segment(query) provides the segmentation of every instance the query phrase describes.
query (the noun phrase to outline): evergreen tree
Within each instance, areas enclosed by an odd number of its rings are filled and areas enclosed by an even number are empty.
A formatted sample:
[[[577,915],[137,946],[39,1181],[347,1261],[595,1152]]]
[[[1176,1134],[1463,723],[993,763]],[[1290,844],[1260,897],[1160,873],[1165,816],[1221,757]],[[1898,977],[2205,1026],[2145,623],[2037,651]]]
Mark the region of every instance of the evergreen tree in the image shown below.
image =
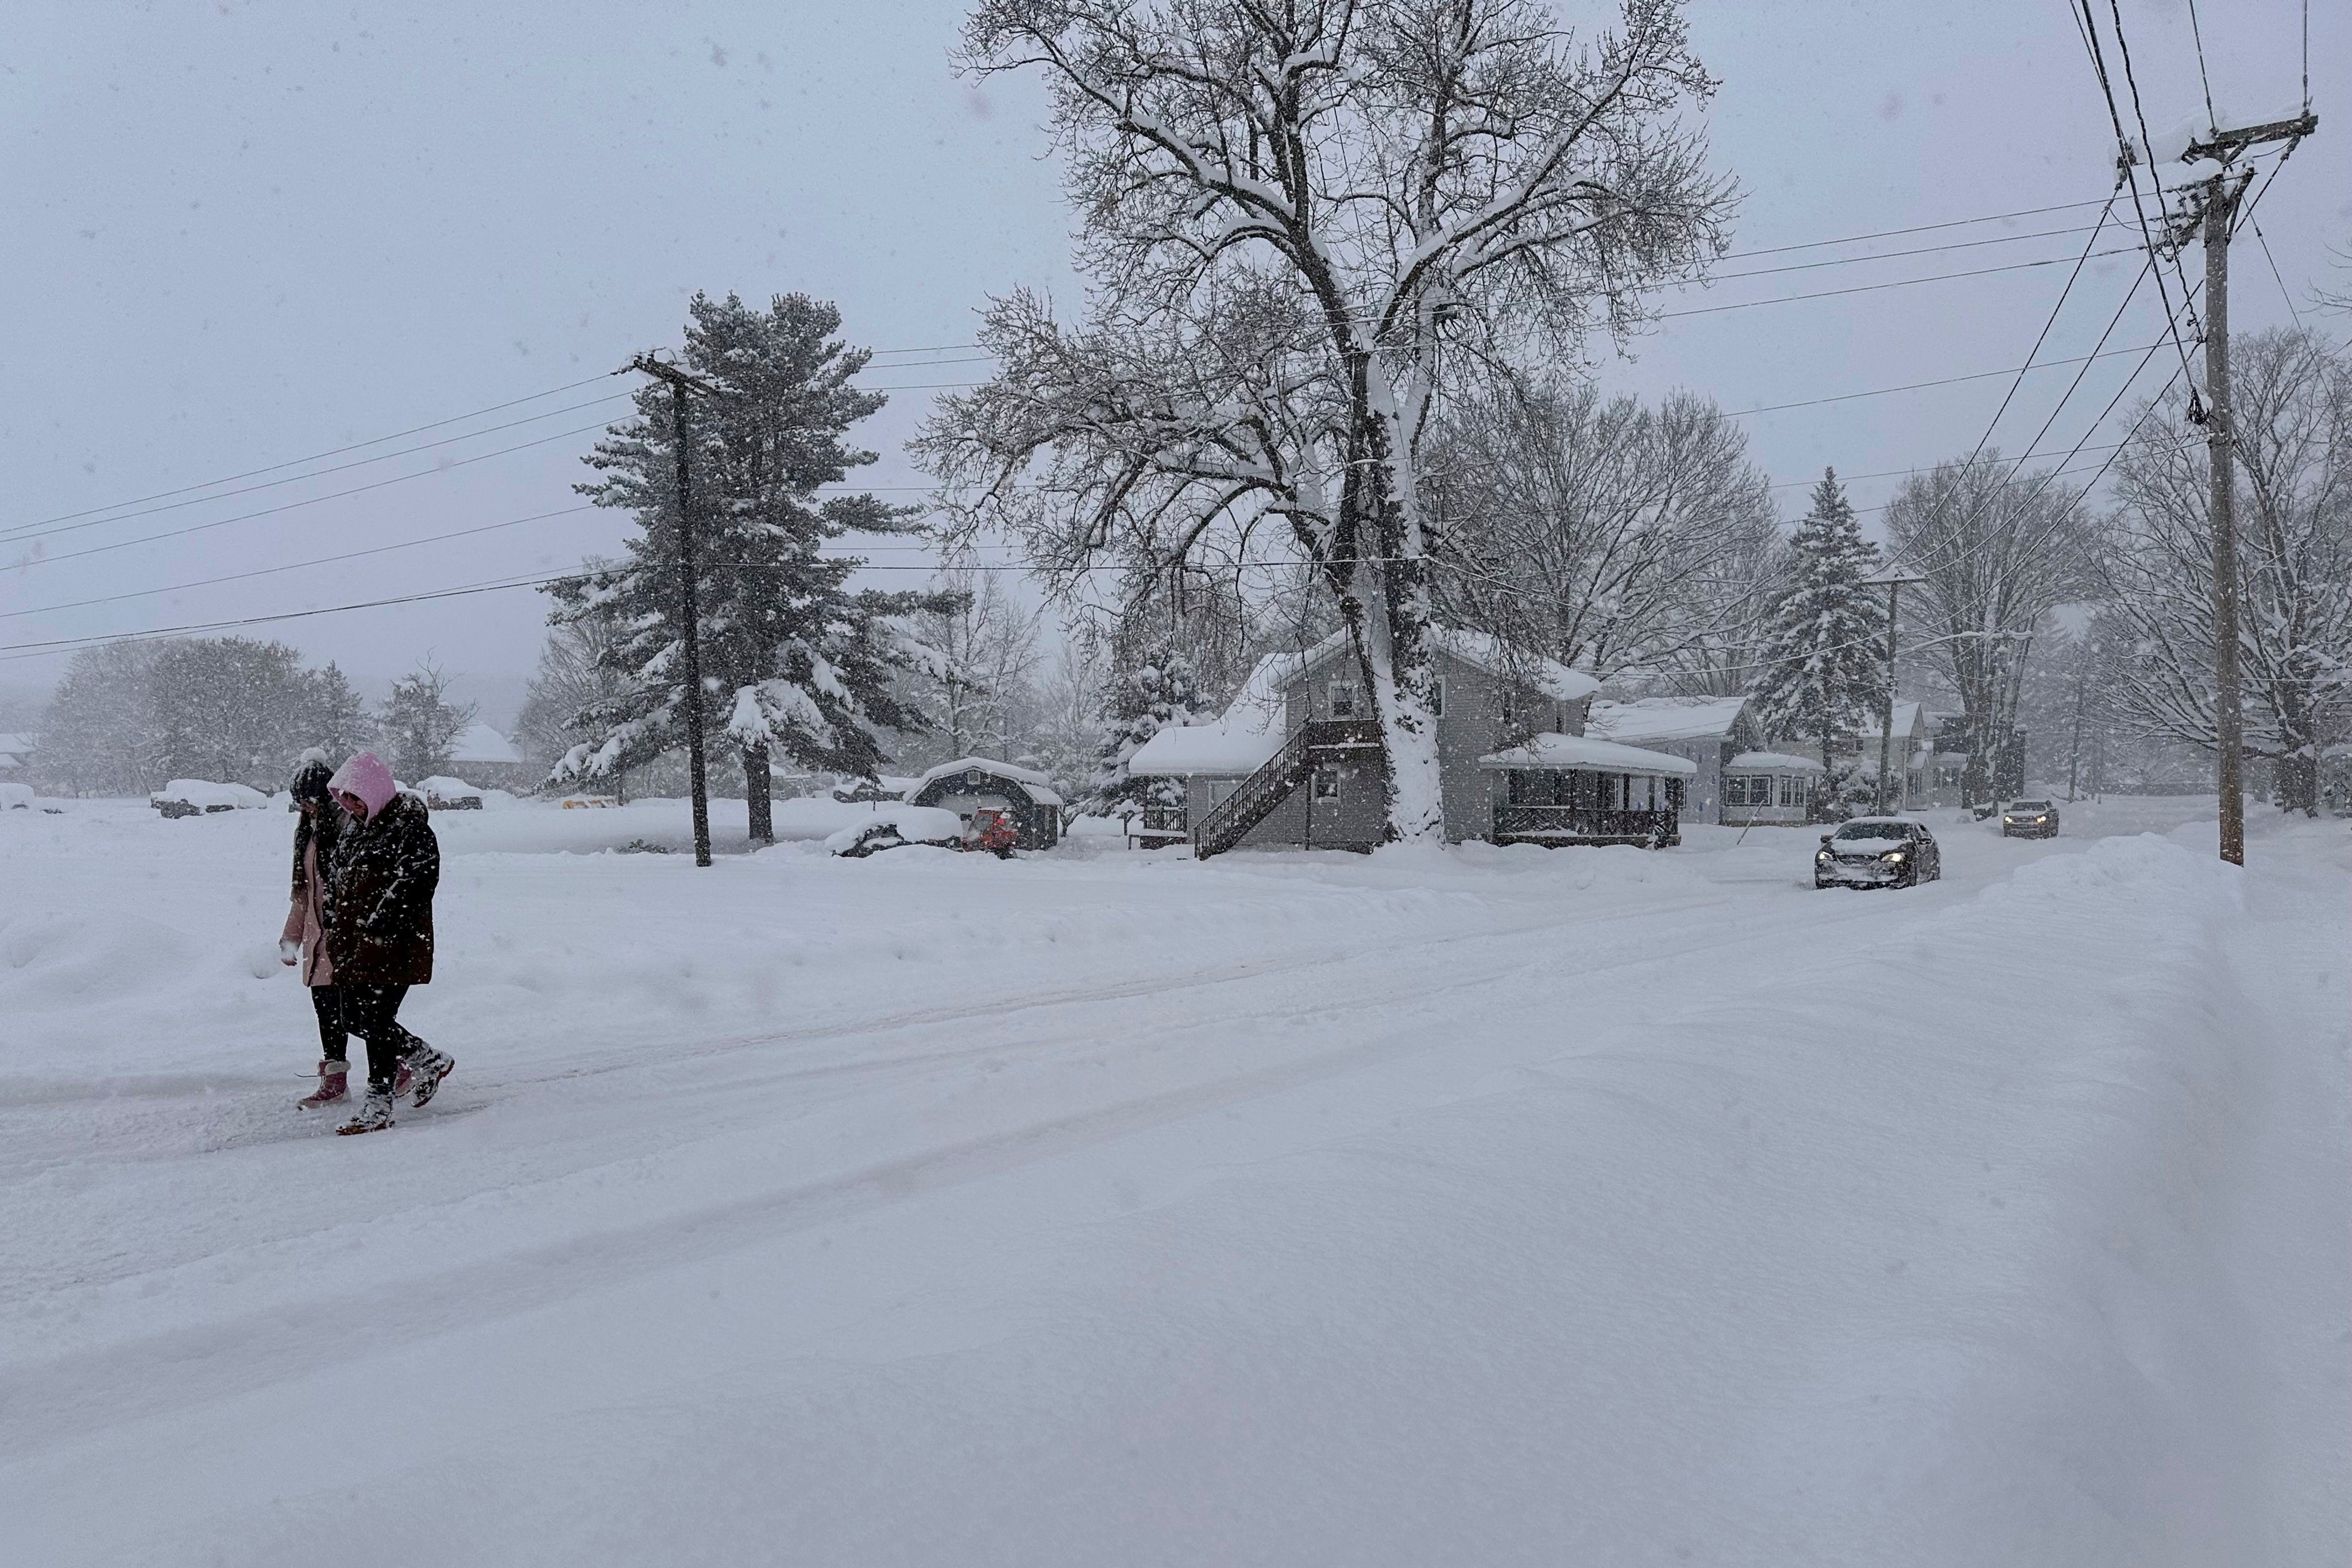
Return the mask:
[[[1172,779],[1132,776],[1127,769],[1136,752],[1164,726],[1188,724],[1206,705],[1191,660],[1183,650],[1164,640],[1141,650],[1141,656],[1117,668],[1104,706],[1104,730],[1098,745],[1096,784],[1087,806],[1090,814],[1131,816],[1145,806],[1182,804],[1181,785]]]
[[[1812,493],[1811,509],[1790,542],[1789,590],[1769,620],[1755,696],[1768,732],[1817,740],[1825,770],[1836,777],[1835,741],[1883,711],[1886,692],[1885,609],[1874,590],[1864,585],[1878,565],[1877,548],[1864,541],[1833,469],[1827,469]]]
[[[447,676],[429,659],[395,683],[379,715],[392,768],[397,776],[410,782],[444,773],[452,765],[456,741],[474,721],[478,710],[475,704],[452,704],[446,698]]]
[[[919,731],[922,721],[892,694],[895,671],[941,667],[905,619],[942,601],[935,593],[851,593],[845,584],[862,561],[820,552],[846,534],[907,532],[915,515],[866,495],[818,497],[877,455],[846,445],[846,430],[885,405],[885,396],[849,384],[871,356],[837,341],[838,310],[798,294],[775,298],[765,311],[698,294],[692,299],[681,365],[720,390],[689,408],[697,576],[706,734],[727,736],[741,752],[751,837],[772,839],[768,791],[772,746],[804,768],[870,775],[885,762],[877,730]],[[556,622],[608,615],[620,632],[600,657],[621,679],[616,693],[593,700],[574,720],[587,736],[558,763],[553,776],[609,776],[683,744],[686,732],[671,393],[652,384],[637,393],[637,417],[614,427],[586,460],[605,477],[578,489],[599,504],[632,510],[642,530],[615,566],[554,587]]]

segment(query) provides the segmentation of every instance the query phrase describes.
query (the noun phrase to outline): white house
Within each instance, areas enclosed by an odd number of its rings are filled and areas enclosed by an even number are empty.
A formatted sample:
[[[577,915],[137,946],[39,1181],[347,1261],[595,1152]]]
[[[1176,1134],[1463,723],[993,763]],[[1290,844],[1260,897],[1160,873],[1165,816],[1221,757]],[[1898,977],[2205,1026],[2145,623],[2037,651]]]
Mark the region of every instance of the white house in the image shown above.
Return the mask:
[[[530,764],[504,734],[487,723],[478,722],[469,725],[454,742],[450,766],[454,774],[476,787],[521,791],[534,787],[539,782],[536,769]]]

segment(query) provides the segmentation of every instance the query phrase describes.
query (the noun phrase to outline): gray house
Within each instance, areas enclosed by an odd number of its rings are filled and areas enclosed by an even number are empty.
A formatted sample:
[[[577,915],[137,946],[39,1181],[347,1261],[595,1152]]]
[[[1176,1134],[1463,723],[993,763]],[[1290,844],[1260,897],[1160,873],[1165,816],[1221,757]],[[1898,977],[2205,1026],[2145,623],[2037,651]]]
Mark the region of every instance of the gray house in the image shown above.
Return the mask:
[[[1655,697],[1629,701],[1595,700],[1591,706],[1585,734],[1684,758],[1694,764],[1682,810],[1683,821],[1714,825],[1725,822],[1725,766],[1733,757],[1762,749],[1764,736],[1748,697]]]
[[[1203,857],[1234,847],[1370,848],[1386,836],[1386,757],[1353,651],[1342,636],[1312,648],[1264,659],[1225,714],[1210,724],[1163,729],[1130,758],[1129,773],[1181,781],[1184,805],[1147,815],[1147,833],[1166,841],[1188,837]],[[1482,634],[1446,629],[1437,637],[1437,738],[1445,837],[1546,843],[1671,842],[1683,785],[1693,768],[1681,759],[1596,741],[1568,747],[1538,743],[1582,738],[1593,679],[1554,661],[1516,655]]]

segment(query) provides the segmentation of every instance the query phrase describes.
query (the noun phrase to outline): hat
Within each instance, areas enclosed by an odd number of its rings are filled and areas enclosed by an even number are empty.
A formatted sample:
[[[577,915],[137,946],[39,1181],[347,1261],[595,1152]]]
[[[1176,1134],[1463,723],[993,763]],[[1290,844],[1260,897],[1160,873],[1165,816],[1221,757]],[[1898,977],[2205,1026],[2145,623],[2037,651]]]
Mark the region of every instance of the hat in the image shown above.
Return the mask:
[[[289,791],[294,801],[324,804],[330,799],[329,781],[332,772],[322,752],[314,748],[302,754],[289,783]]]

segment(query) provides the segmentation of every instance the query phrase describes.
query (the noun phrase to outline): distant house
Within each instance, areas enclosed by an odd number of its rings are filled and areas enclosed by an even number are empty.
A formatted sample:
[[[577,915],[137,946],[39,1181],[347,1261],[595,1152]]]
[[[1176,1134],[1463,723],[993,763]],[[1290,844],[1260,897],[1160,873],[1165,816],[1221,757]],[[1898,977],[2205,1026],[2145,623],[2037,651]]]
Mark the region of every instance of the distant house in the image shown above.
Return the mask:
[[[1816,820],[1815,810],[1827,773],[1821,761],[1789,752],[1755,751],[1738,753],[1726,761],[1723,775],[1723,803],[1719,822],[1726,826],[1799,825]]]
[[[0,780],[17,782],[25,780],[29,774],[37,737],[25,733],[0,733]]]
[[[1584,733],[1592,737],[1679,756],[1693,763],[1696,771],[1688,778],[1682,821],[1706,824],[1724,823],[1724,767],[1734,755],[1760,750],[1764,738],[1748,698],[1690,698],[1663,697],[1627,701],[1595,700],[1591,705]]]
[[[1003,815],[1014,826],[1022,848],[1051,848],[1060,839],[1062,801],[1045,774],[986,758],[966,757],[936,766],[916,779],[904,796],[908,805],[940,807],[953,811],[969,825],[976,812],[992,809]]]
[[[1546,843],[1673,843],[1685,786],[1696,767],[1685,759],[1584,738],[1586,708],[1598,682],[1554,660],[1517,655],[1483,634],[1444,628],[1436,635],[1436,739],[1445,838]],[[1129,759],[1130,773],[1181,781],[1185,804],[1166,813],[1153,829],[1166,837],[1183,831],[1204,858],[1236,847],[1368,849],[1387,837],[1386,753],[1352,647],[1343,635],[1311,648],[1264,659],[1223,716],[1208,724],[1160,730]]]
[[[454,775],[477,788],[490,788],[519,792],[530,790],[540,782],[540,772],[528,763],[506,736],[487,723],[475,722],[458,735],[454,743],[450,765]]]
[[[1886,809],[1906,810],[1930,803],[1937,721],[1919,701],[1895,702],[1894,730],[1889,755],[1891,780]],[[1854,756],[1862,775],[1874,781],[1877,776],[1884,725],[1878,715],[1874,715],[1869,724],[1853,737]],[[1956,804],[1958,778],[1955,773],[1952,782]]]

